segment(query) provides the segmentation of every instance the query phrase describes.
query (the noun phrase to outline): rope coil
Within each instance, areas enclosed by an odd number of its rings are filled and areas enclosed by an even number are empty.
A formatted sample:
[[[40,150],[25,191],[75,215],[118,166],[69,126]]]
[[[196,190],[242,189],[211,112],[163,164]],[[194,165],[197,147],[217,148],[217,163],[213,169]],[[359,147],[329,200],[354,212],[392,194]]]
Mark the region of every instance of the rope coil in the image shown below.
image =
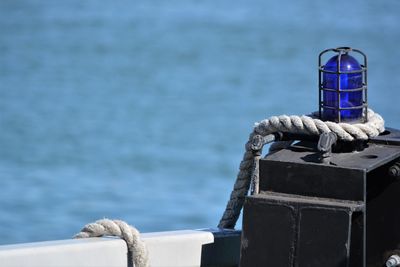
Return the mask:
[[[218,225],[219,228],[234,228],[239,217],[246,196],[250,187],[251,181],[256,185],[259,178],[258,165],[263,146],[267,143],[274,140],[273,133],[281,132],[288,133],[310,135],[320,135],[324,133],[332,132],[336,134],[338,140],[346,141],[361,140],[367,140],[378,135],[384,131],[384,122],[383,118],[372,110],[368,109],[368,119],[366,123],[358,123],[354,124],[346,123],[337,123],[318,119],[315,112],[308,116],[290,116],[284,115],[271,117],[255,124],[248,141],[245,146],[245,152],[241,162],[233,190],[222,217]],[[287,146],[291,142],[278,142],[271,146],[272,151],[280,146]]]

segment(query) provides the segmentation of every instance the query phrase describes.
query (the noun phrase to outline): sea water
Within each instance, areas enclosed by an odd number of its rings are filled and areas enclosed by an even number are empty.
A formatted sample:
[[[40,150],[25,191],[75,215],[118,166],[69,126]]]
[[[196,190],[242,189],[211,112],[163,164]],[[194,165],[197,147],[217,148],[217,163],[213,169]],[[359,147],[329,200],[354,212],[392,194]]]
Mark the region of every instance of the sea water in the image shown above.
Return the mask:
[[[255,122],[273,115],[286,114],[305,114],[316,110],[318,105],[317,56],[323,49],[340,46],[350,46],[361,49],[369,58],[368,81],[369,105],[386,119],[386,125],[399,128],[400,70],[399,34],[400,16],[400,2],[396,0],[380,1],[237,1],[219,0],[207,1],[185,0],[155,1],[69,1],[5,0],[0,2],[0,244],[69,238],[85,224],[104,217],[125,220],[143,232],[211,227],[216,226],[228,200],[248,136]]]

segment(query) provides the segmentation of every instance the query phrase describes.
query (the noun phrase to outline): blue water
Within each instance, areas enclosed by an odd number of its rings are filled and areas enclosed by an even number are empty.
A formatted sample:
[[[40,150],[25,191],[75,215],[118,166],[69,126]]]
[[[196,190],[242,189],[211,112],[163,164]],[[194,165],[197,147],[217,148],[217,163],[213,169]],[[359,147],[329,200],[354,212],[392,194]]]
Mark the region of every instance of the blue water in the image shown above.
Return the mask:
[[[224,0],[202,1],[189,0],[151,1],[71,1],[2,0],[0,6],[0,244],[69,238],[85,224],[103,217],[123,219],[145,231],[199,228],[216,226],[228,199],[243,151],[243,147],[254,122],[272,115],[308,113],[317,109],[317,56],[322,49],[339,46],[351,46],[363,50],[369,56],[369,105],[384,116],[388,125],[399,128],[400,44],[400,1],[368,1],[232,1]]]

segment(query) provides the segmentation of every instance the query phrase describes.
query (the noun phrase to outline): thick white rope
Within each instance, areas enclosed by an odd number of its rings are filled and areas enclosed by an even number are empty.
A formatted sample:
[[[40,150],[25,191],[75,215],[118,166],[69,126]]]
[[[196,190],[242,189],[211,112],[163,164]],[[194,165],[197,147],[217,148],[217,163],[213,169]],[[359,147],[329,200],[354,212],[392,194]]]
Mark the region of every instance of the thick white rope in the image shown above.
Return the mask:
[[[323,133],[333,132],[337,135],[337,139],[345,141],[364,140],[377,136],[384,131],[384,120],[379,114],[375,113],[370,109],[368,109],[368,121],[364,123],[348,124],[350,123],[338,123],[317,119],[315,113],[308,116],[290,116],[284,115],[278,116],[274,116],[256,123],[245,146],[246,151],[240,164],[239,170],[230,199],[227,204],[226,208],[218,226],[220,228],[234,228],[241,211],[245,197],[249,190],[251,179],[258,179],[258,162],[262,152],[262,148],[264,144],[261,140],[270,134],[278,132],[311,135],[319,136]]]
[[[83,229],[79,233],[74,236],[74,238],[86,238],[91,237],[112,236],[116,236],[122,238],[127,243],[128,251],[131,255],[133,263],[135,267],[148,267],[149,265],[148,252],[145,244],[140,238],[140,234],[138,230],[134,227],[130,225],[123,221],[117,220],[103,219],[89,224],[85,225]]]

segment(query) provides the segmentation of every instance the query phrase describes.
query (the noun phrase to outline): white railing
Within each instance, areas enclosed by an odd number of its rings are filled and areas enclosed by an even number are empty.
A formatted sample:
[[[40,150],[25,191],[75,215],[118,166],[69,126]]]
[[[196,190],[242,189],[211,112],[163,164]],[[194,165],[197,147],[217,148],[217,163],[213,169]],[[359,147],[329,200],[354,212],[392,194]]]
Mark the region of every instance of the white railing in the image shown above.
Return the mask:
[[[128,267],[128,262],[127,247],[125,241],[117,238],[104,238],[73,239],[69,240],[51,241],[0,246],[0,267],[73,267]],[[192,267],[201,265],[202,248],[204,244],[214,243],[214,234],[210,231],[192,230],[185,230],[183,231],[160,232],[140,234],[142,238],[148,247],[151,267]]]

